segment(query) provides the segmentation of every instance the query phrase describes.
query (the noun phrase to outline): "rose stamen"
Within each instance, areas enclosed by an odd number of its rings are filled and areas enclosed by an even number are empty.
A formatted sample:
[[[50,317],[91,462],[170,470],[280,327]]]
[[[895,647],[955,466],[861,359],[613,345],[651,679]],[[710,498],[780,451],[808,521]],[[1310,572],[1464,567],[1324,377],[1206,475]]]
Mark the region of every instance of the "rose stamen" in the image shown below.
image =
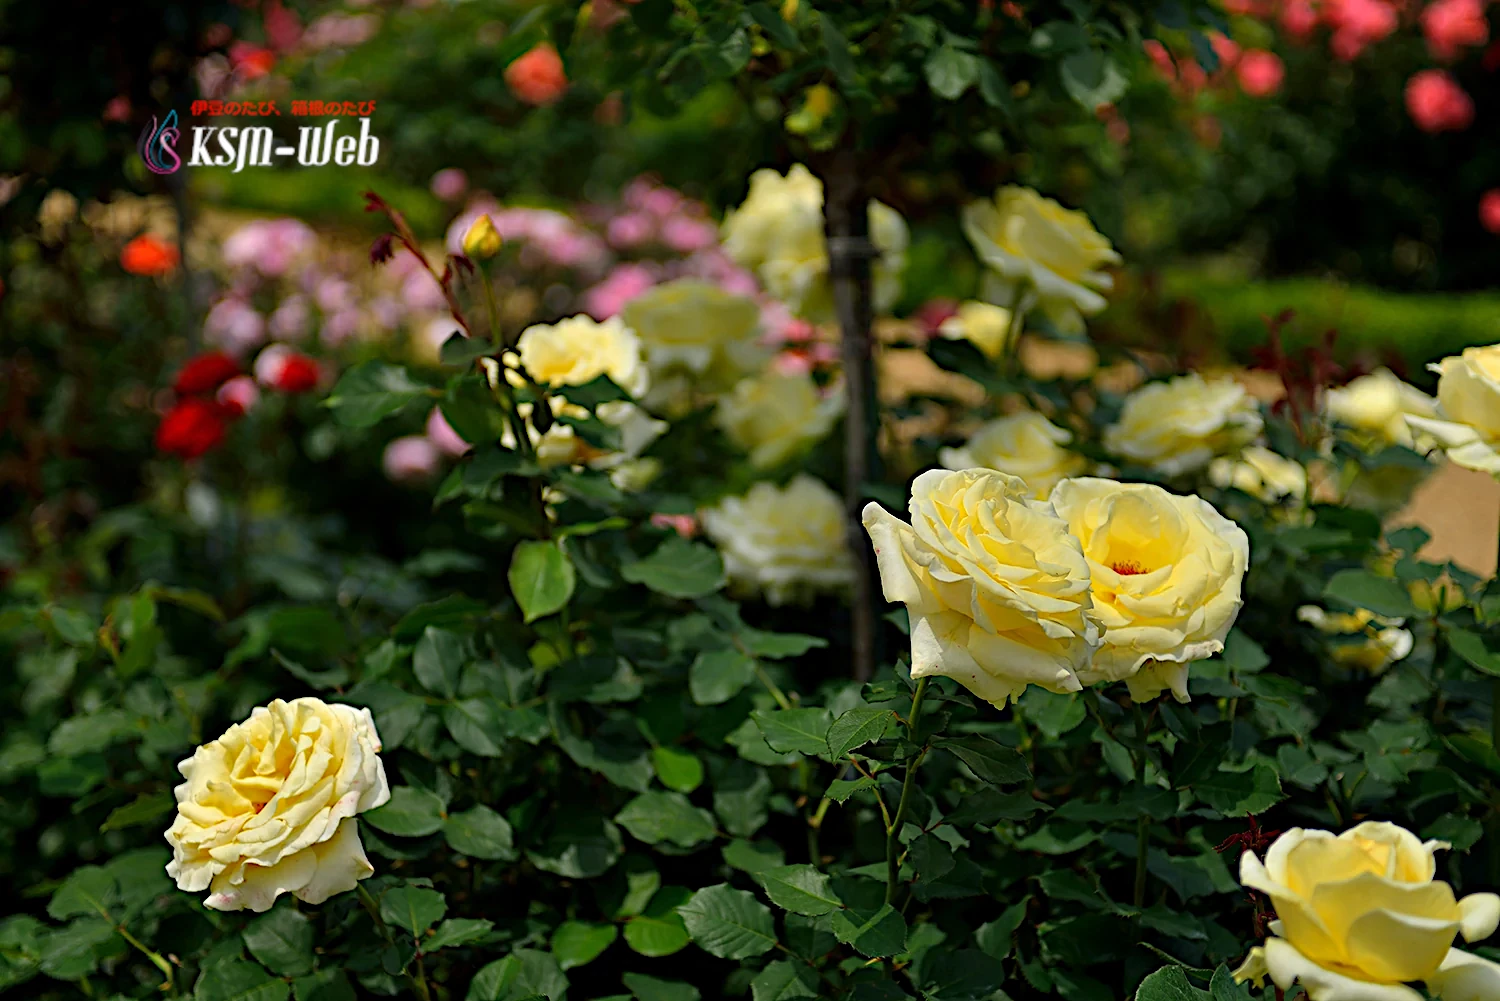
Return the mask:
[[[1144,567],[1133,561],[1123,561],[1119,563],[1111,564],[1111,568],[1117,573],[1123,576],[1130,576],[1143,574],[1147,572]]]

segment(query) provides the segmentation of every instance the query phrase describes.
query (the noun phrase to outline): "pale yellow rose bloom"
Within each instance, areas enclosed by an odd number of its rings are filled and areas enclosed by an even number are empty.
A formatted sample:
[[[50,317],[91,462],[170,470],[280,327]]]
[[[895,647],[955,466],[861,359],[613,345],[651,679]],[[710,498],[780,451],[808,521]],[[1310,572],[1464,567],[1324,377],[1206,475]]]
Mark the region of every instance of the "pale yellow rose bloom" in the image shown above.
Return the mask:
[[[1296,610],[1298,619],[1313,626],[1325,635],[1348,638],[1356,641],[1337,643],[1330,648],[1330,656],[1336,663],[1377,673],[1410,654],[1414,645],[1414,636],[1402,627],[1404,619],[1379,616],[1364,608],[1352,613],[1334,613],[1315,605],[1303,605]]]
[[[1078,672],[1081,683],[1127,680],[1133,700],[1148,700],[1169,688],[1179,701],[1187,702],[1188,664],[1218,654],[1242,604],[1241,585],[1249,560],[1248,536],[1239,527],[1197,496],[1178,496],[1152,484],[1123,484],[1108,479],[1085,477],[1061,481],[1051,493],[1051,504],[1080,544],[1090,567],[1094,610],[1104,628],[1103,640],[1090,665]]]
[[[686,278],[658,285],[630,301],[621,313],[625,323],[639,334],[653,385],[642,401],[655,412],[675,414],[691,408],[694,393],[718,394],[729,390],[740,379],[764,369],[772,353],[759,343],[760,307],[755,301],[699,279]]]
[[[1217,455],[1233,453],[1253,440],[1264,427],[1256,402],[1238,382],[1226,377],[1208,381],[1196,372],[1166,381],[1147,384],[1127,395],[1118,422],[1104,429],[1103,444],[1111,452],[1171,476],[1202,469]]]
[[[284,891],[312,905],[351,888],[374,872],[362,848],[355,816],[388,801],[389,791],[379,752],[381,744],[369,711],[306,697],[256,708],[251,715],[177,765],[186,781],[175,788],[177,815],[165,836],[174,853],[166,871],[185,892],[211,891],[204,904],[211,909],[266,911]]]
[[[1064,328],[1079,327],[1070,317],[1093,315],[1103,310],[1107,302],[1101,292],[1112,290],[1114,280],[1104,268],[1122,259],[1082,211],[1071,210],[1027,187],[1011,185],[1000,188],[992,200],[973,201],[962,212],[963,229],[979,258],[995,275],[987,294],[1002,305],[1029,309],[1031,304],[1022,291]]]
[[[526,426],[539,464],[545,468],[567,465],[610,471],[612,481],[622,490],[638,490],[648,484],[658,470],[654,461],[643,460],[639,457],[668,427],[667,423],[651,417],[644,409],[629,401],[617,400],[599,404],[593,412],[599,421],[619,432],[621,447],[617,450],[602,449],[587,441],[570,425],[555,420],[545,433],[538,432],[530,420],[534,407],[528,403],[519,404],[518,410]],[[571,403],[561,397],[550,397],[549,403],[555,417],[586,418],[589,413],[585,408]],[[501,446],[514,449],[515,436],[507,426],[501,437]]]
[[[749,454],[751,464],[759,469],[778,465],[806,447],[826,436],[843,411],[844,397],[838,386],[822,392],[809,375],[769,372],[758,377],[742,380],[732,391],[719,400],[713,419],[733,444]]]
[[[1426,979],[1427,989],[1442,1001],[1494,1001],[1500,997],[1500,964],[1455,948],[1449,951],[1437,973]]]
[[[723,250],[739,264],[755,272],[768,291],[797,314],[815,322],[831,318],[832,304],[828,279],[829,263],[823,222],[823,183],[803,165],[797,163],[784,176],[770,168],[753,172],[746,200],[726,216],[722,228]],[[905,222],[895,210],[877,201],[870,202],[868,221],[870,238],[880,255],[871,266],[875,310],[887,311],[899,296],[909,236]]]
[[[1240,454],[1238,459],[1216,458],[1210,464],[1208,471],[1209,482],[1221,489],[1234,488],[1258,498],[1267,503],[1274,503],[1287,498],[1300,500],[1306,495],[1308,479],[1306,470],[1301,464],[1261,446],[1248,446]]]
[[[1418,1001],[1422,995],[1404,984],[1453,977],[1453,995],[1443,994],[1449,1000],[1483,996],[1463,993],[1463,986],[1481,981],[1474,973],[1460,973],[1467,961],[1450,958],[1456,934],[1469,943],[1490,936],[1500,922],[1500,896],[1481,892],[1457,899],[1448,883],[1436,879],[1435,851],[1448,849],[1446,842],[1422,842],[1410,832],[1391,823],[1365,822],[1337,836],[1327,831],[1292,828],[1270,845],[1264,864],[1250,851],[1241,856],[1240,882],[1271,897],[1278,919],[1270,924],[1273,936],[1255,950],[1235,974],[1238,981],[1270,979],[1285,991],[1299,980],[1312,1001]]]
[[[938,330],[939,335],[949,340],[967,340],[973,344],[987,357],[993,359],[1001,357],[1009,346],[1013,314],[1009,309],[979,301],[967,301],[959,305],[954,315],[943,321]]]
[[[972,469],[960,471],[931,470],[918,475],[911,488],[909,525],[872,503],[864,508],[862,521],[873,543],[885,599],[906,604],[909,615],[912,677],[948,676],[998,708],[1019,697],[1030,683],[1057,693],[1081,690],[1078,672],[1086,669],[1099,640],[1099,626],[1089,594],[1089,565],[1078,544],[1048,503],[1031,498],[1024,480],[992,470]]]
[[[518,340],[516,354],[528,374],[542,387],[582,386],[601,376],[607,376],[618,386],[637,399],[649,388],[649,373],[643,357],[640,340],[618,315],[601,322],[581,314],[550,324],[538,324],[525,329]],[[519,377],[508,371],[508,377],[514,385]]]
[[[702,525],[707,536],[714,541],[723,556],[727,578],[739,590],[762,594],[771,606],[799,602],[819,592],[841,592],[852,581],[853,569],[842,499],[818,479],[801,473],[783,488],[764,481],[756,484],[744,496],[730,497],[702,512]]]
[[[1355,440],[1367,446],[1394,445],[1417,449],[1418,444],[1406,419],[1409,415],[1428,419],[1436,415],[1437,400],[1402,380],[1388,369],[1383,367],[1341,386],[1327,390],[1324,397],[1324,412],[1329,419],[1350,430]]]
[[[1500,344],[1467,348],[1460,355],[1447,357],[1428,367],[1439,374],[1437,399],[1441,419],[1413,416],[1405,418],[1414,432],[1431,434],[1445,452],[1448,459],[1458,465],[1500,476]]]
[[[980,427],[961,448],[941,448],[938,458],[944,467],[955,470],[979,467],[994,469],[1024,479],[1033,496],[1046,500],[1059,480],[1084,472],[1087,462],[1082,456],[1063,447],[1072,441],[1072,433],[1054,424],[1037,412],[1027,411],[991,421]]]

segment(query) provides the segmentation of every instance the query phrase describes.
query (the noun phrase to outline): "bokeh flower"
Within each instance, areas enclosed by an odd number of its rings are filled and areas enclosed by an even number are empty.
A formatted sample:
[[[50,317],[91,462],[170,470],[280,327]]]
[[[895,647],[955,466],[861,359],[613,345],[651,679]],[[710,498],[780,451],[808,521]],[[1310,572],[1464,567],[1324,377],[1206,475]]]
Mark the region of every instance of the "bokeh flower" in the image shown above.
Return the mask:
[[[739,589],[763,595],[770,605],[781,605],[803,600],[817,593],[844,590],[853,579],[853,564],[848,549],[846,524],[842,499],[817,478],[801,473],[783,488],[767,482],[756,483],[744,496],[726,498],[701,513],[702,528],[720,549],[728,578]]]
[[[553,104],[565,94],[568,88],[568,81],[562,60],[556,49],[550,43],[540,43],[510,63],[504,71],[505,82],[518,99],[525,103],[537,106]]]
[[[714,416],[715,423],[735,446],[748,454],[751,465],[764,469],[774,467],[826,436],[843,411],[844,397],[837,389],[821,392],[810,376],[769,371],[761,376],[741,380],[731,392],[720,398]]]
[[[1011,310],[992,304],[973,300],[960,303],[951,315],[942,320],[937,327],[937,333],[943,338],[953,340],[967,340],[973,344],[988,358],[995,359],[1003,355],[1010,345],[1013,317]]]
[[[1103,443],[1110,452],[1172,476],[1205,468],[1216,455],[1233,453],[1254,439],[1261,432],[1264,422],[1254,400],[1239,383],[1228,377],[1207,380],[1196,372],[1166,381],[1150,383],[1132,392],[1124,402],[1118,421],[1103,430]]]
[[[1027,411],[992,420],[981,426],[962,447],[940,449],[939,458],[944,467],[955,470],[983,467],[1000,471],[1024,480],[1032,496],[1045,500],[1059,481],[1083,473],[1087,464],[1083,456],[1064,447],[1072,441],[1072,433],[1054,424],[1041,414],[1034,411]]]
[[[1458,465],[1500,476],[1500,344],[1466,348],[1460,355],[1447,357],[1428,367],[1439,374],[1437,398],[1439,417],[1406,416],[1406,420],[1414,432],[1430,434],[1444,450],[1448,460]]]
[[[1208,467],[1208,480],[1221,489],[1235,488],[1270,504],[1286,499],[1300,500],[1306,496],[1308,482],[1307,471],[1301,464],[1264,447],[1253,445],[1245,448],[1237,458],[1218,457],[1213,460]]]
[[[129,241],[120,252],[120,263],[123,269],[134,275],[153,277],[165,275],[173,271],[177,266],[180,256],[176,247],[149,234],[144,234]]]

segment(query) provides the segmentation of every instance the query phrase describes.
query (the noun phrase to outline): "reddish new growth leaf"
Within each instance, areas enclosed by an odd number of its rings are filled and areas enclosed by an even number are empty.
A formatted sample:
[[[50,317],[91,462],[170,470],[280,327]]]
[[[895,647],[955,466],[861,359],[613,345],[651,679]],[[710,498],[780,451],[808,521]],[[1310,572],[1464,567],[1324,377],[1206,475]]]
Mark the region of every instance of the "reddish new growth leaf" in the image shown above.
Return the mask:
[[[361,194],[365,201],[365,211],[370,212],[377,211],[389,214],[389,206],[379,195],[372,190],[367,190]]]
[[[383,264],[394,256],[394,238],[392,234],[386,233],[377,237],[371,245],[370,254],[370,259],[373,265]]]
[[[1232,835],[1217,846],[1216,851],[1221,853],[1238,848],[1242,853],[1248,851],[1260,856],[1283,832],[1279,830],[1265,831],[1260,828],[1257,818],[1253,815],[1248,815],[1249,826],[1247,830]],[[1276,916],[1263,894],[1252,891],[1247,895],[1255,907],[1254,925],[1256,938],[1261,938],[1268,934],[1270,923]]]
[[[1305,443],[1311,442],[1309,422],[1318,413],[1321,395],[1326,388],[1341,381],[1343,370],[1334,359],[1333,350],[1338,332],[1331,329],[1326,332],[1321,344],[1309,346],[1295,353],[1287,353],[1281,332],[1294,316],[1293,310],[1286,310],[1275,317],[1262,317],[1268,328],[1267,344],[1254,350],[1255,367],[1276,373],[1284,388],[1284,394],[1272,407],[1272,412],[1289,417],[1300,440]]]
[[[450,256],[451,265],[455,266],[461,271],[472,276],[476,271],[474,263],[467,256],[459,254]]]

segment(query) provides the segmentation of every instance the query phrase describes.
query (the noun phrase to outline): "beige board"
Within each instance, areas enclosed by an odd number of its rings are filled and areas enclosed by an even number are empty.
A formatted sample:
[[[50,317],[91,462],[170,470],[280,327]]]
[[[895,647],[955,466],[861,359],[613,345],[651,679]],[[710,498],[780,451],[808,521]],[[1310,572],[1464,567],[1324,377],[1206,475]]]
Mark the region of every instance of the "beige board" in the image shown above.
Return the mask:
[[[1391,517],[1387,526],[1419,525],[1432,536],[1420,554],[1422,558],[1435,562],[1451,562],[1464,569],[1486,578],[1494,577],[1497,567],[1497,547],[1500,543],[1500,482],[1487,474],[1444,463],[1418,487],[1405,507]]]

